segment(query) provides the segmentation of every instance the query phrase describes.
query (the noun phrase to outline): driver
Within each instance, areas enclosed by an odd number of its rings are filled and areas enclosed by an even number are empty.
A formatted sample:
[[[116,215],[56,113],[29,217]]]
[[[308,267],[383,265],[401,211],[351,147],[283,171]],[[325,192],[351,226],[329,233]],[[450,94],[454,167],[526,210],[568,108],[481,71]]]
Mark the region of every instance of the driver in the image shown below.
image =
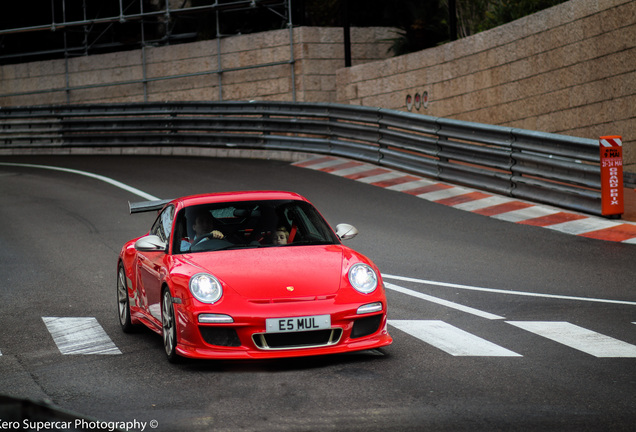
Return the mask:
[[[225,235],[219,230],[214,230],[214,219],[209,211],[203,211],[196,215],[194,223],[192,227],[195,233],[195,236],[192,242],[193,246],[195,244],[203,238],[207,236],[207,237],[217,239],[224,239]]]

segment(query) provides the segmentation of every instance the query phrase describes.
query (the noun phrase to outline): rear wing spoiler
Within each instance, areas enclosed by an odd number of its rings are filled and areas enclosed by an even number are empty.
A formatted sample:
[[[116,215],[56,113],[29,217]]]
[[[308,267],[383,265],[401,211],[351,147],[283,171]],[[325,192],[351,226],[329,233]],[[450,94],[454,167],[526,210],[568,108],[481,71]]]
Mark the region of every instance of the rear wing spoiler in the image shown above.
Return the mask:
[[[162,209],[168,203],[172,201],[172,199],[166,199],[164,200],[159,200],[136,202],[129,202],[129,210],[130,214],[137,213],[153,211],[158,211]]]

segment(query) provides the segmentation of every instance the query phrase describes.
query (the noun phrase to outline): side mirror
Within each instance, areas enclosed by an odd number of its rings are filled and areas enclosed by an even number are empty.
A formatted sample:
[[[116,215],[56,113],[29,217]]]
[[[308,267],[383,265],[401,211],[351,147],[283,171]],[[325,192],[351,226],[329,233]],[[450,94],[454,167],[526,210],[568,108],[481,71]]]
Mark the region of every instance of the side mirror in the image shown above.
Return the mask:
[[[353,226],[349,224],[338,224],[336,227],[336,234],[340,239],[344,240],[348,240],[353,238],[358,234],[358,230]]]
[[[148,235],[138,239],[135,243],[135,248],[136,250],[149,252],[154,251],[166,251],[167,244],[161,240],[158,236],[154,235]]]

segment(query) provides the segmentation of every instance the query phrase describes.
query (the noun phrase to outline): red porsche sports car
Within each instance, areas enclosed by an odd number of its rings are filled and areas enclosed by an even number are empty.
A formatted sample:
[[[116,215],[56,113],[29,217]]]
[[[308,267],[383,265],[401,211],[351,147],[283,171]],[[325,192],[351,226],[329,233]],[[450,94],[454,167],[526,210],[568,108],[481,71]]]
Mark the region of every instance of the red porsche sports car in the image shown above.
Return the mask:
[[[358,232],[352,225],[340,224],[334,232],[308,200],[295,193],[266,191],[205,194],[162,201],[153,201],[130,204],[131,212],[160,211],[148,234],[127,242],[121,250],[118,262],[117,293],[120,324],[124,332],[130,332],[139,322],[162,335],[168,360],[175,361],[182,357],[224,359],[248,359],[304,356],[364,350],[386,346],[393,342],[387,331],[387,302],[380,272],[369,259],[342,244],[341,239],[353,238]]]

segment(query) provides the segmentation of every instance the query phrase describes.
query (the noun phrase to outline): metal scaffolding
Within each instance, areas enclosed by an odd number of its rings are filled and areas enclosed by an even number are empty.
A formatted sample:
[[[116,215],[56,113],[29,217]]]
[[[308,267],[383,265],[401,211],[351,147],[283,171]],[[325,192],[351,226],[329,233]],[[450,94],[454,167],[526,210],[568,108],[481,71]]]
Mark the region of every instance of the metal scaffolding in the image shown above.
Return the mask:
[[[144,84],[144,101],[147,101],[147,84],[152,81],[165,80],[203,75],[218,75],[219,85],[219,101],[223,100],[222,76],[225,72],[289,64],[294,74],[293,33],[291,0],[172,0],[109,0],[111,9],[90,9],[97,3],[86,0],[50,0],[50,13],[48,22],[43,24],[10,27],[0,29],[0,64],[21,63],[40,60],[65,59],[66,88],[7,94],[0,94],[1,97],[65,91],[69,103],[72,90],[127,84]],[[245,14],[263,11],[289,29],[290,56],[288,61],[227,69],[223,69],[221,62],[221,39],[238,33],[222,33],[223,16],[232,13]],[[75,57],[140,48],[142,55],[143,76],[141,80],[71,87],[69,77],[69,59]],[[148,78],[146,74],[146,48],[187,42],[204,39],[217,39],[216,69],[197,73]],[[14,38],[23,38],[27,35],[40,40],[49,40],[53,35],[55,40],[44,49],[32,50],[33,43],[25,45],[24,50],[8,50],[4,48]],[[202,35],[192,30],[188,24],[210,14],[214,16],[214,34]],[[292,78],[293,101],[296,100],[295,82]],[[181,2],[180,7],[171,7],[170,2]],[[113,36],[118,30],[120,34]]]

